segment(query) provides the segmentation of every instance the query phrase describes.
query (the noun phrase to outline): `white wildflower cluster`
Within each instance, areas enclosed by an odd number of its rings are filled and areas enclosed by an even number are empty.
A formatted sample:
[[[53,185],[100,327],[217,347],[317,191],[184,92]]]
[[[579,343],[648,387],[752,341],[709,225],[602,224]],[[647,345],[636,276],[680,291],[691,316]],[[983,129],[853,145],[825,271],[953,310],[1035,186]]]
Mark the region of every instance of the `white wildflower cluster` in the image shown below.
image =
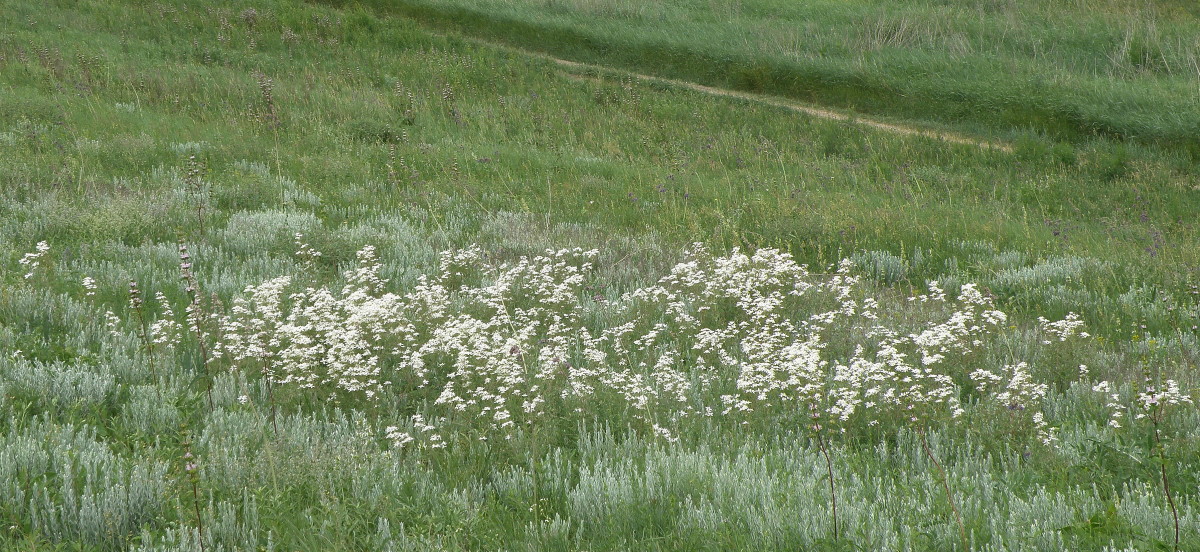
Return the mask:
[[[1144,391],[1138,394],[1136,401],[1143,412],[1139,417],[1144,417],[1146,412],[1172,405],[1193,403],[1191,397],[1181,392],[1178,384],[1175,380],[1167,379],[1160,386],[1148,381]]]
[[[223,344],[236,368],[254,364],[273,382],[373,399],[388,385],[398,384],[406,392],[428,392],[434,406],[455,415],[484,421],[487,430],[509,435],[517,425],[528,424],[544,414],[546,402],[570,400],[593,392],[597,365],[604,356],[582,321],[582,288],[596,252],[577,249],[556,251],[495,266],[487,263],[478,247],[443,253],[437,278],[421,278],[410,293],[403,295],[382,292],[386,282],[379,276],[380,266],[371,247],[359,251],[359,268],[345,273],[346,285],[340,292],[310,288],[286,295],[291,280],[285,276],[247,288],[244,296],[237,299],[223,325]]]
[[[384,431],[384,435],[391,443],[394,448],[399,449],[409,447],[414,447],[424,449],[431,449],[446,448],[446,443],[435,424],[444,420],[433,420],[427,421],[422,414],[413,414],[408,421],[408,427],[389,426]]]
[[[164,293],[156,292],[155,300],[160,304],[161,314],[149,327],[149,337],[154,345],[169,347],[175,347],[181,342],[184,330],[183,326],[178,322]]]
[[[45,241],[40,241],[36,244],[34,252],[26,253],[18,262],[26,272],[23,276],[24,279],[31,279],[37,270],[41,265],[42,260],[48,253],[50,249],[50,245]]]
[[[1152,379],[1147,379],[1141,392],[1137,393],[1133,398],[1133,404],[1137,409],[1132,419],[1141,420],[1151,416],[1160,421],[1167,407],[1184,404],[1194,404],[1192,397],[1180,389],[1178,382],[1172,379],[1167,379],[1158,384]],[[1092,391],[1104,394],[1106,401],[1106,407],[1110,412],[1108,426],[1114,429],[1120,429],[1128,411],[1127,402],[1114,384],[1106,380],[1093,384]]]
[[[1118,429],[1122,427],[1121,421],[1125,416],[1126,407],[1121,399],[1121,395],[1114,385],[1108,381],[1104,380],[1097,383],[1091,388],[1093,392],[1105,394],[1106,406],[1111,412],[1107,426],[1111,428]]]
[[[110,310],[107,310],[104,315],[106,327],[110,335],[114,337],[124,337],[125,333],[121,328],[122,320],[114,313]]]
[[[292,278],[285,276],[246,288],[244,296],[235,299],[230,313],[222,322],[223,339],[216,348],[228,356],[234,368],[244,368],[250,363],[273,383],[296,385],[301,388],[323,388],[332,393],[341,392],[375,398],[384,385],[379,379],[380,357],[390,336],[402,333],[404,315],[400,296],[377,293],[383,282],[378,274],[380,266],[371,247],[358,253],[359,267],[345,273],[347,284],[338,294],[326,288],[309,288],[284,296]]]
[[[93,278],[89,276],[85,276],[82,280],[82,286],[84,289],[86,297],[94,297],[97,287],[97,283]]]
[[[632,322],[604,333],[614,352],[606,380],[612,382],[634,408],[649,409],[652,401],[667,403],[681,415],[719,413],[744,416],[757,412],[811,412],[813,418],[827,423],[846,422],[857,416],[870,424],[898,417],[914,422],[942,413],[954,416],[961,412],[951,366],[945,366],[948,354],[958,358],[974,349],[1007,318],[972,285],[963,286],[957,299],[951,302],[934,282],[928,294],[913,299],[928,303],[945,303],[950,312],[945,320],[909,334],[880,324],[876,300],[865,295],[849,263],[844,261],[834,274],[817,277],[784,253],[766,248],[750,256],[735,250],[727,257],[712,257],[701,244],[690,250],[688,258],[657,284],[627,295],[625,309],[633,313],[663,313],[664,321]],[[827,349],[830,338],[856,330],[869,338],[845,353],[849,358],[840,362]],[[721,394],[719,406],[704,401],[710,389],[729,389],[736,392]]]
[[[823,328],[839,316],[861,316],[860,307],[851,296],[858,279],[849,275],[849,265],[832,278],[817,282],[787,254],[771,249],[762,249],[750,256],[736,249],[724,257],[715,257],[701,244],[695,244],[687,254],[687,258],[656,284],[627,294],[616,308],[629,321],[609,329],[602,337],[613,355],[602,378],[605,384],[624,396],[631,408],[648,414],[657,409],[676,416],[749,413],[755,410],[826,402],[829,363],[821,357]],[[720,405],[706,402],[712,388],[733,391],[720,396]]]
[[[303,233],[297,233],[293,236],[296,247],[295,255],[307,269],[311,269],[315,268],[316,264],[322,255],[320,251],[315,250],[304,238]]]
[[[1049,427],[1042,412],[1038,410],[1047,394],[1049,389],[1047,384],[1035,382],[1026,362],[1021,362],[1015,365],[1007,365],[1002,367],[999,373],[983,368],[971,373],[970,377],[976,384],[976,389],[983,395],[989,397],[997,404],[1006,409],[1013,415],[1028,413],[1031,424],[1044,444],[1051,445],[1056,439],[1054,428]]]
[[[1039,317],[1038,321],[1043,332],[1052,338],[1060,342],[1066,341],[1070,338],[1076,336],[1085,339],[1091,336],[1089,333],[1082,331],[1084,323],[1076,313],[1070,312],[1061,320],[1052,322],[1043,317]],[[1041,342],[1046,345],[1051,344],[1052,340],[1048,339]]]
[[[437,276],[420,278],[412,290],[402,295],[388,292],[373,247],[358,252],[358,268],[345,273],[346,284],[339,292],[324,288],[300,289],[286,276],[248,287],[221,323],[221,346],[235,369],[259,371],[273,382],[340,396],[376,399],[386,389],[426,405],[426,417],[412,416],[405,427],[389,427],[384,434],[396,446],[443,447],[446,428],[468,428],[484,440],[490,435],[507,437],[551,413],[584,412],[610,398],[664,439],[677,440],[675,424],[688,417],[722,417],[740,423],[800,414],[818,429],[858,421],[866,424],[919,423],[961,414],[958,381],[973,381],[985,400],[1021,415],[1047,444],[1054,436],[1040,409],[1048,387],[1036,381],[1025,363],[987,370],[971,355],[1002,327],[1007,317],[972,284],[949,293],[934,282],[913,304],[934,323],[883,322],[877,301],[868,295],[848,260],[830,274],[813,274],[787,254],[773,249],[716,256],[698,243],[662,280],[610,302],[594,302],[584,290],[597,252],[569,248],[497,264],[477,247],[442,253]]]
[[[598,372],[594,367],[605,358],[583,322],[583,286],[597,252],[578,249],[548,251],[541,255],[495,266],[479,262],[481,252],[476,248],[442,255],[442,273],[438,283],[426,284],[426,295],[413,297],[425,304],[437,298],[453,294],[456,304],[430,327],[426,339],[405,353],[414,360],[413,369],[449,371],[436,377],[444,382],[434,404],[481,419],[492,429],[508,434],[517,424],[529,424],[546,413],[546,402],[570,402],[592,394]],[[462,266],[472,260],[480,271],[478,282]]]

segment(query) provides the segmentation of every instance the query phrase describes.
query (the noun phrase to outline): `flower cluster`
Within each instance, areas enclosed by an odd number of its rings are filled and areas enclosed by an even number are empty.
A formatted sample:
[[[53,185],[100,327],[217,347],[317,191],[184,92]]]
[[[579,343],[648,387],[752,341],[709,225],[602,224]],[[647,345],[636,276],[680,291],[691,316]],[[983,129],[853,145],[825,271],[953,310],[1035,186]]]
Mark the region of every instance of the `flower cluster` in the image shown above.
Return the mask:
[[[1106,406],[1111,412],[1107,425],[1111,428],[1118,429],[1122,427],[1121,422],[1125,415],[1126,408],[1121,399],[1121,395],[1109,381],[1105,380],[1097,383],[1092,387],[1092,391],[1104,394],[1106,399]]]
[[[1139,407],[1144,411],[1149,411],[1171,405],[1186,404],[1193,404],[1191,397],[1182,393],[1176,381],[1169,379],[1158,385],[1148,381],[1144,391],[1138,394],[1136,401]]]
[[[279,384],[322,389],[334,395],[376,399],[386,386],[398,384],[403,393],[430,389],[433,407],[486,419],[489,430],[508,434],[517,424],[526,424],[544,413],[544,403],[590,393],[595,372],[582,367],[603,359],[581,321],[584,275],[590,270],[595,251],[563,250],[499,265],[487,264],[478,248],[443,253],[437,278],[422,278],[410,293],[403,295],[382,292],[386,284],[373,248],[367,247],[358,253],[359,267],[344,274],[346,284],[340,292],[311,288],[287,294],[292,279],[283,276],[246,289],[222,324],[223,347],[236,367],[256,363],[266,377]]]
[[[953,302],[934,281],[929,293],[912,299],[924,303],[943,303],[950,308],[945,320],[910,332],[880,323],[877,300],[866,295],[850,263],[843,261],[834,273],[816,276],[782,252],[765,248],[751,255],[735,250],[727,257],[714,257],[698,244],[672,272],[656,284],[624,296],[623,312],[633,313],[628,322],[603,333],[614,353],[605,377],[635,409],[650,410],[652,402],[667,403],[673,415],[750,415],[757,411],[807,411],[827,423],[846,422],[857,417],[872,425],[898,416],[916,423],[942,412],[953,416],[961,412],[952,367],[943,367],[949,354],[960,358],[976,348],[1007,319],[974,285],[964,285]],[[838,336],[856,333],[865,337],[841,360],[827,345]],[[717,405],[705,401],[709,389],[727,389]],[[652,313],[662,313],[656,322]]]
[[[31,279],[37,270],[41,265],[42,258],[46,256],[51,248],[47,241],[40,241],[36,244],[34,252],[27,253],[17,262],[27,271],[23,276],[24,279]]]
[[[1081,338],[1087,338],[1091,335],[1081,330],[1084,324],[1077,313],[1069,312],[1064,319],[1059,321],[1050,321],[1043,317],[1039,317],[1038,321],[1043,331],[1050,336],[1060,342],[1065,341],[1073,336],[1077,336]],[[1052,340],[1042,340],[1043,345],[1049,345]]]
[[[1034,380],[1027,363],[1021,362],[1015,365],[1006,365],[997,373],[982,367],[969,375],[976,384],[976,388],[982,394],[989,397],[997,404],[1015,414],[1029,412],[1030,420],[1040,439],[1046,445],[1052,444],[1056,439],[1053,428],[1049,427],[1042,412],[1036,410],[1048,393],[1048,385]]]
[[[304,238],[303,233],[294,233],[294,243],[296,247],[295,255],[300,261],[303,268],[310,271],[315,269],[318,262],[322,256],[321,252],[313,248]]]
[[[248,287],[222,320],[220,349],[235,369],[256,370],[273,383],[317,390],[331,397],[376,400],[387,390],[426,406],[403,427],[389,426],[386,436],[398,446],[442,447],[445,426],[465,428],[484,440],[490,435],[507,437],[551,413],[583,412],[609,398],[664,439],[676,439],[672,425],[690,417],[727,418],[736,424],[800,414],[817,428],[903,423],[924,427],[937,418],[961,415],[960,382],[972,382],[984,400],[1008,410],[1050,444],[1055,438],[1040,409],[1048,389],[1024,362],[990,368],[976,354],[1007,320],[986,295],[969,283],[950,293],[932,281],[926,294],[911,298],[913,313],[885,316],[848,260],[825,274],[814,274],[785,253],[771,249],[715,255],[697,243],[665,278],[611,301],[597,301],[585,291],[597,251],[559,250],[497,263],[478,247],[443,252],[436,275],[423,277],[404,295],[389,292],[373,247],[358,251],[358,267],[344,273],[344,287],[300,289],[287,275]],[[1080,335],[1077,316],[1042,325],[1055,335]],[[304,245],[305,258],[319,255]],[[910,322],[915,313],[926,323]]]
[[[169,302],[164,293],[160,291],[155,293],[155,300],[159,303],[161,310],[160,316],[150,324],[149,336],[153,344],[168,347],[175,347],[180,343],[184,330],[183,326],[177,321]]]

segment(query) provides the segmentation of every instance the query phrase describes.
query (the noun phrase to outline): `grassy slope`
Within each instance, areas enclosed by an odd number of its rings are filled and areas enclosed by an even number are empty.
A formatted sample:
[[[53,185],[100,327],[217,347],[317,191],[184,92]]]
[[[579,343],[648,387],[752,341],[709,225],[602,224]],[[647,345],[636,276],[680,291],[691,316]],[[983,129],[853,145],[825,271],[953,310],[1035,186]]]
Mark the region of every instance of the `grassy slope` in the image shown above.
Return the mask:
[[[437,249],[475,242],[506,256],[564,244],[607,248],[604,280],[623,289],[659,274],[685,242],[784,247],[817,266],[857,251],[866,268],[902,291],[930,279],[984,282],[1023,318],[1080,310],[1109,342],[1072,352],[1047,370],[1066,370],[1083,361],[1105,376],[1128,377],[1144,347],[1129,334],[1166,333],[1195,317],[1189,289],[1197,262],[1194,179],[1185,159],[1153,149],[1093,141],[1070,147],[1027,138],[1014,155],[875,132],[671,89],[568,78],[543,62],[427,34],[410,21],[365,12],[258,2],[254,19],[238,7],[164,3],[151,10],[102,2],[17,3],[3,11],[0,41],[0,143],[6,162],[0,166],[0,345],[33,360],[0,359],[0,430],[21,471],[0,482],[27,493],[45,477],[47,498],[0,505],[4,546],[33,548],[46,539],[119,549],[144,526],[153,541],[172,542],[173,527],[194,523],[181,473],[179,423],[188,420],[214,505],[203,513],[228,546],[277,544],[281,549],[403,548],[406,537],[430,547],[489,549],[530,547],[679,549],[819,545],[826,517],[814,508],[825,500],[807,476],[822,468],[808,442],[787,432],[733,437],[717,427],[673,446],[612,430],[568,423],[519,443],[408,455],[400,463],[347,415],[299,400],[273,440],[258,412],[239,408],[234,398],[253,385],[235,376],[219,380],[219,411],[209,416],[190,380],[188,354],[176,358],[181,375],[157,390],[143,384],[147,368],[132,343],[107,339],[99,315],[106,307],[122,313],[127,279],[180,300],[173,243],[179,231],[192,243],[203,283],[226,301],[245,286],[297,268],[290,234],[303,231],[326,256],[317,278],[330,280],[362,244],[377,244],[398,286],[435,264]],[[994,546],[1056,547],[1057,537],[1082,545],[1163,541],[1162,508],[1153,499],[1153,465],[1098,451],[1110,446],[1145,455],[1142,442],[1105,442],[1092,435],[1103,415],[1092,399],[1069,393],[1055,396],[1070,453],[1027,463],[978,434],[950,431],[941,445],[958,489],[1000,489],[995,496],[962,492],[968,525]],[[850,504],[881,504],[847,513],[866,541],[940,547],[957,538],[943,516],[940,492],[907,434],[886,445],[847,443],[839,470]],[[32,449],[68,440],[62,426],[98,428],[79,464],[103,465],[132,486],[134,465],[166,470],[153,500],[119,529],[89,533],[87,521],[36,518],[78,491],[62,486],[70,467],[40,471]],[[53,244],[53,262],[27,281],[15,261],[41,239]],[[193,154],[203,163],[203,198],[191,192],[184,175]],[[753,528],[771,519],[801,520],[778,534]],[[1037,524],[1039,508],[1067,511],[1052,527]],[[98,296],[85,298],[78,282],[85,274],[99,280]],[[1169,349],[1152,357],[1170,367],[1185,361]],[[1194,501],[1194,483],[1180,475],[1181,501]],[[1180,439],[1179,455],[1195,454],[1195,440]],[[643,469],[665,473],[657,482],[642,478]],[[1180,345],[1194,358],[1194,339]]]
[[[1196,10],[1186,3],[1089,1],[1070,3],[1030,0],[1016,2],[858,1],[795,2],[768,0],[732,2],[604,0],[600,1],[458,0],[391,0],[366,2],[446,26],[579,60],[617,65],[707,84],[774,93],[881,115],[917,118],[990,132],[1029,128],[1073,141],[1095,134],[1183,145],[1196,152],[1200,113],[1193,92],[1200,77]]]

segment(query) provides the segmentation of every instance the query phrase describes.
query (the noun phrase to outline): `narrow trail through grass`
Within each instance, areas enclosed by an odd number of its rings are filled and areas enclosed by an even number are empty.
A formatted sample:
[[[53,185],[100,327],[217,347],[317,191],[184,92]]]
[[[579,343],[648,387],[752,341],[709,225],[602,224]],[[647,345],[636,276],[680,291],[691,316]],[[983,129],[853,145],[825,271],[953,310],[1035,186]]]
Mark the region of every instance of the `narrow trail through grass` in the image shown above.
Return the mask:
[[[846,122],[906,136],[921,136],[956,144],[970,145],[1012,153],[1012,146],[996,141],[990,141],[967,135],[904,123],[888,122],[848,110],[838,110],[827,107],[774,96],[710,86],[684,80],[660,77],[629,71],[614,67],[569,60],[548,54],[458,33],[446,33],[427,24],[418,22],[427,32],[470,42],[483,46],[515,53],[528,57],[547,60],[561,67],[566,75],[573,78],[589,78],[602,81],[630,78],[645,82],[691,90],[710,95],[739,99],[803,114],[816,118]]]
[[[735,90],[767,94],[884,117],[921,121],[970,135],[1016,142],[1027,132],[1081,145],[1097,138],[1162,147],[1196,156],[1195,54],[1195,15],[1157,2],[1129,4],[1097,0],[1082,10],[1043,0],[1025,0],[987,7],[923,0],[899,3],[870,0],[795,3],[776,0],[750,0],[731,5],[675,0],[647,4],[625,0],[543,2],[526,0],[359,0],[353,3],[446,29],[570,59]],[[312,0],[339,6],[350,4],[344,0]]]

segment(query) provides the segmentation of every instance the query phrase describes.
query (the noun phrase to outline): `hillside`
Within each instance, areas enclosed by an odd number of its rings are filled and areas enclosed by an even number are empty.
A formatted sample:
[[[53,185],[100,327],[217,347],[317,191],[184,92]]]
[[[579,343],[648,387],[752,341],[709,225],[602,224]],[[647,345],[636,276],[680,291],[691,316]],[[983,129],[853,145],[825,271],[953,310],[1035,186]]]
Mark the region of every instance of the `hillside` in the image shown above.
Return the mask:
[[[847,102],[700,75],[652,56],[633,63],[645,25],[692,21],[718,5],[577,3],[539,11],[520,1],[473,4],[466,19],[449,0],[366,7],[287,2],[8,2],[0,19],[0,550],[404,550],[1189,549],[1200,545],[1197,384],[1200,265],[1196,166],[1188,149],[1160,143],[1182,128],[1153,122],[1112,132],[1036,132],[986,117],[936,117],[915,107]],[[584,49],[549,41],[550,54],[596,65],[560,64],[482,21],[516,20],[573,30],[585,15],[595,21]],[[1191,109],[1173,87],[1195,78],[1173,70],[1128,77],[1130,105],[1168,105],[1184,124]],[[1118,85],[1080,64],[1060,84],[1074,102],[1121,125],[1143,113],[1093,101],[1093,88]],[[712,14],[706,31],[677,36],[738,60],[744,52]],[[1184,5],[1152,11],[1164,41],[1188,39]],[[765,2],[741,2],[740,23],[805,14]],[[935,3],[912,1],[881,17],[906,22]],[[1099,33],[1106,16],[1080,6],[1085,27]],[[957,29],[962,15],[947,7],[946,29]],[[1025,0],[1059,16],[1069,8]]]

